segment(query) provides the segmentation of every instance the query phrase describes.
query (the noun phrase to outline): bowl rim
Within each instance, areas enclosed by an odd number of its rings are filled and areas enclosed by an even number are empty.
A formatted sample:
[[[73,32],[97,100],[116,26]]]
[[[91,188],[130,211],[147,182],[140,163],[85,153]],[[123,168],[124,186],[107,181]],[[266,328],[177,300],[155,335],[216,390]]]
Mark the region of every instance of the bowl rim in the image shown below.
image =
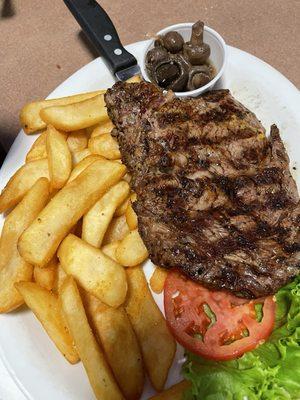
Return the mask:
[[[199,93],[202,93],[210,89],[220,79],[224,72],[227,64],[227,59],[228,53],[226,44],[223,38],[218,32],[206,25],[204,25],[204,31],[208,32],[217,39],[220,44],[223,51],[223,60],[222,65],[219,71],[213,79],[205,85],[199,88],[190,91],[180,92],[174,92],[177,97],[186,97],[190,96],[192,97]],[[164,28],[157,32],[155,35],[156,36],[164,34],[171,30],[177,30],[181,28],[191,28],[194,23],[192,22],[185,23],[180,23],[171,25]],[[143,64],[141,67],[143,77],[148,81],[151,82],[151,81],[146,70],[145,63],[146,56],[148,51],[153,44],[155,39],[153,36],[148,44],[144,54],[143,60]]]

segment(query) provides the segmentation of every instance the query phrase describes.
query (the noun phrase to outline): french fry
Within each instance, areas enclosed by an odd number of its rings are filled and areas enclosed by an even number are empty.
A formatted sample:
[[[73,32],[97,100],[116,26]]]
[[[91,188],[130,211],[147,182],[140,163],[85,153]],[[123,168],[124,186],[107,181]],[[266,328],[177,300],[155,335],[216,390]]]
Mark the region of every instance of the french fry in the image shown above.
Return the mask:
[[[34,267],[34,273],[33,271],[34,280],[38,285],[48,290],[52,290],[55,284],[56,279],[57,275],[58,260],[55,256],[45,268],[41,268],[37,266]]]
[[[118,208],[115,210],[114,216],[117,217],[121,216],[126,213],[126,210],[128,206],[130,199],[129,195]]]
[[[150,398],[149,400],[182,400],[185,392],[191,385],[189,381],[184,380],[172,386],[166,390]]]
[[[113,123],[109,120],[109,121],[103,123],[96,126],[91,133],[91,138],[107,133],[110,133],[114,127]]]
[[[65,279],[67,275],[64,271],[59,262],[58,261],[56,277],[53,287],[53,291],[56,293],[60,293],[59,292]]]
[[[114,241],[116,242],[112,242],[102,247],[102,252],[116,262],[117,262],[116,257],[116,249],[119,247],[120,241]]]
[[[129,202],[129,203],[126,210],[125,217],[126,215],[126,220],[130,230],[132,230],[136,229],[138,225],[138,221],[137,216],[134,210],[133,210],[131,202]]]
[[[96,161],[90,165],[75,179],[62,188],[52,199],[32,223],[24,232],[19,239],[18,248],[21,255],[27,262],[42,267],[46,265],[54,255],[60,243],[77,222],[109,188],[121,179],[125,172],[125,166],[109,161]]]
[[[106,160],[102,157],[97,155],[88,155],[88,156],[84,158],[79,162],[76,164],[71,173],[68,180],[68,183],[72,181],[91,164],[95,161],[100,160]]]
[[[81,150],[79,150],[72,152],[72,159],[73,165],[76,165],[84,159],[88,157],[92,154],[88,148]]]
[[[26,156],[26,162],[28,162],[40,159],[47,158],[46,141],[46,132],[42,132],[37,138],[29,151]]]
[[[163,389],[170,368],[172,364],[176,349],[176,344],[174,339],[169,331],[164,318],[162,314],[154,300],[150,291],[142,269],[138,267],[132,268],[126,270],[128,281],[128,294],[125,306],[126,311],[129,317],[141,348],[144,362],[150,379],[155,389],[159,391]]]
[[[126,267],[133,267],[138,265],[147,259],[148,255],[148,252],[141,238],[137,229],[128,232],[125,237],[121,241],[119,246],[116,251],[116,258],[120,264]]]
[[[103,93],[79,102],[65,105],[56,105],[44,108],[40,112],[40,116],[47,125],[53,125],[56,129],[68,132],[83,129],[109,119],[106,108]]]
[[[80,130],[72,132],[68,135],[67,141],[67,144],[69,148],[70,151],[73,152],[83,150],[87,147],[88,139],[85,130]]]
[[[153,291],[158,294],[159,294],[163,291],[166,278],[168,274],[168,270],[163,268],[157,267],[155,267],[155,269],[150,279],[150,286]]]
[[[126,220],[125,215],[121,216],[113,219],[110,224],[107,230],[103,240],[103,245],[109,244],[109,243],[122,240],[126,235],[129,231],[129,229]]]
[[[2,213],[20,202],[26,193],[34,184],[39,178],[44,177],[49,179],[48,163],[47,159],[41,159],[39,160],[31,161],[22,166],[10,179],[0,195],[0,213]]]
[[[106,192],[101,199],[97,201],[93,207],[85,214],[83,218],[82,233],[82,239],[88,243],[96,247],[100,247],[102,243],[105,233],[112,219],[116,209],[124,200],[128,196],[130,189],[128,183],[124,181],[120,181]]]
[[[59,189],[64,186],[64,185],[68,179],[72,169],[72,158],[71,153],[66,142],[66,137],[52,126],[50,124],[47,128],[46,147],[47,148],[48,160],[49,173],[51,182],[51,186],[55,189]]]
[[[45,178],[40,178],[27,193],[22,200],[6,218],[3,228],[0,243],[0,252],[1,256],[0,263],[0,313],[8,312],[23,304],[23,300],[19,293],[14,286],[15,282],[31,280],[33,267],[21,258],[17,249],[18,239],[23,232],[30,224],[46,204],[49,196],[49,181]]]
[[[97,343],[89,325],[86,315],[78,289],[74,280],[72,277],[67,277],[64,282],[60,292],[61,303],[68,327],[74,339],[75,345],[83,364],[96,397],[99,400],[124,400],[124,399],[115,381],[111,371],[100,348]]]
[[[46,123],[41,119],[40,115],[40,111],[44,108],[51,106],[58,106],[72,104],[78,102],[97,96],[97,95],[105,93],[105,90],[83,93],[71,96],[54,99],[43,100],[30,103],[26,104],[21,111],[20,116],[20,122],[26,134],[30,134],[43,129],[46,128]]]
[[[33,312],[42,325],[49,336],[63,356],[72,364],[78,363],[79,359],[78,354],[73,344],[73,340],[65,323],[59,299],[56,295],[35,283],[31,282],[20,282],[15,285],[27,305]]]
[[[110,133],[104,133],[104,134],[90,138],[88,143],[88,147],[92,154],[98,154],[108,159],[113,160],[120,159],[121,155],[117,141],[112,137]]]
[[[139,399],[143,391],[144,379],[144,374],[142,358],[137,340],[129,319],[123,307],[113,308],[106,306],[91,294],[88,298],[88,304],[84,301],[85,306],[88,318],[96,335],[100,341],[106,357],[120,388],[124,394],[126,399],[131,400],[135,400]],[[83,299],[86,300],[86,295]]]
[[[107,256],[100,250],[88,244],[74,235],[70,234],[62,241],[57,254],[62,267],[66,273],[74,276],[81,286],[87,291],[95,296],[106,304],[112,307],[117,307],[123,303],[125,299],[127,291],[127,284],[125,271],[121,266]]]
[[[127,80],[125,81],[128,83],[140,83],[141,81],[141,77],[138,75],[134,75],[134,76],[130,78]]]

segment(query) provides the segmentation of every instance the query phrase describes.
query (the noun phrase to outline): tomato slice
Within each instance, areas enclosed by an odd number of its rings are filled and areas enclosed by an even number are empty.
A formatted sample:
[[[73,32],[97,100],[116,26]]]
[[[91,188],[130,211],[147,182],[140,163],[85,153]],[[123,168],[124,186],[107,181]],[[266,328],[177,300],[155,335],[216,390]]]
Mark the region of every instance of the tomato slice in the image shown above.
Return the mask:
[[[194,282],[176,271],[171,271],[166,280],[164,290],[164,303],[167,322],[169,327],[177,341],[188,350],[205,358],[218,361],[234,359],[255,348],[266,340],[273,330],[275,319],[276,304],[274,296],[252,300],[243,299],[223,291],[212,291]],[[261,317],[259,320],[257,309],[260,309]]]

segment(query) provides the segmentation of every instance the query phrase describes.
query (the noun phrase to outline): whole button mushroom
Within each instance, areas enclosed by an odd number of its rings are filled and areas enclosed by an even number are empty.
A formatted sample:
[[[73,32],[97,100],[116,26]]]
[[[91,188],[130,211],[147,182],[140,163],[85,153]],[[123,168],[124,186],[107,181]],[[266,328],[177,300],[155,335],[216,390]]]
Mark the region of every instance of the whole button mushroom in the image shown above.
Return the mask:
[[[168,53],[166,49],[162,47],[158,46],[156,47],[155,47],[148,52],[146,56],[146,65],[151,68],[151,66],[160,62],[168,58]]]
[[[161,38],[163,45],[169,52],[174,54],[179,52],[183,49],[184,41],[182,37],[178,32],[174,31],[171,31],[167,33]]]
[[[189,76],[187,86],[187,90],[194,90],[199,88],[205,85],[211,80],[209,68],[206,64],[202,66],[196,66],[191,68],[189,72]]]
[[[210,55],[210,46],[203,42],[203,38],[204,24],[202,21],[197,21],[192,27],[191,40],[183,45],[183,53],[186,59],[193,65],[197,65],[204,64],[208,59]]]
[[[174,55],[167,59],[166,59],[156,64],[152,75],[157,85],[166,89],[170,89],[177,92],[185,89],[188,79],[188,65],[181,55]]]

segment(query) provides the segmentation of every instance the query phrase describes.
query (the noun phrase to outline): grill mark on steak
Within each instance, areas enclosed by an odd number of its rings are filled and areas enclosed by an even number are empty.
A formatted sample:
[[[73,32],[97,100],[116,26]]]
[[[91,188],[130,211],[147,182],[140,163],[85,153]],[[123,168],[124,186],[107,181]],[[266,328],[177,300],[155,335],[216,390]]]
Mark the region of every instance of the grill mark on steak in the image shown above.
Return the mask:
[[[225,289],[246,297],[258,297],[274,293],[300,272],[300,236],[299,232],[300,212],[298,192],[289,170],[289,161],[276,126],[272,125],[269,139],[265,135],[265,130],[254,114],[234,99],[228,90],[209,92],[198,98],[182,100],[174,98],[170,92],[166,96],[155,86],[147,83],[127,84],[119,82],[106,92],[105,98],[109,115],[116,127],[113,133],[119,143],[123,161],[132,175],[131,186],[137,194],[137,201],[132,205],[138,216],[138,228],[153,262],[165,268],[178,268],[193,279],[211,288]]]

